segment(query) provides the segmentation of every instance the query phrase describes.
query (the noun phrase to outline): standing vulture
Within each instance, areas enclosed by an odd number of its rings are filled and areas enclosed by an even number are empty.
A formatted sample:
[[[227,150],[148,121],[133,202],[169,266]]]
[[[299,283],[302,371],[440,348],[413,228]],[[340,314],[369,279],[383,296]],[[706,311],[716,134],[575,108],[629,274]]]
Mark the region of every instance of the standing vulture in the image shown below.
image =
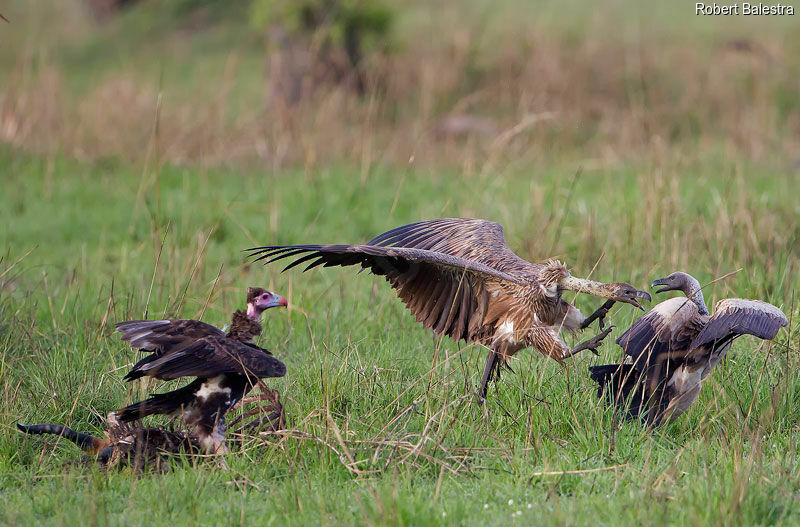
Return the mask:
[[[582,350],[596,348],[609,333],[611,328],[570,349],[558,336],[562,328],[571,331],[586,328],[596,317],[602,319],[615,300],[643,308],[637,299],[650,299],[650,295],[624,283],[603,283],[573,277],[562,263],[552,260],[545,264],[534,264],[520,258],[508,248],[500,224],[480,219],[440,219],[415,223],[396,228],[378,236],[365,245],[311,245],[267,246],[250,249],[251,255],[270,262],[302,255],[287,266],[284,270],[309,261],[305,271],[322,264],[326,267],[358,265],[384,277],[396,291],[418,322],[438,334],[469,342],[477,342],[490,348],[479,392],[481,398],[485,398],[488,382],[517,351],[529,346],[559,362]],[[575,307],[562,299],[563,290],[582,292],[609,299],[597,312],[587,318]]]
[[[288,305],[285,298],[260,288],[250,287],[247,291],[247,311],[235,311],[227,334],[213,326],[196,320],[176,320],[130,321],[117,324],[117,329],[133,348],[153,352],[135,364],[124,379],[131,380],[146,376],[164,380],[170,380],[189,376],[198,377],[192,383],[173,391],[154,395],[143,401],[132,404],[116,412],[116,418],[124,423],[155,414],[180,415],[206,452],[224,452],[225,414],[250,391],[261,377],[282,377],[286,370],[285,365],[268,351],[253,344],[253,340],[261,331],[261,325],[258,321],[262,312],[269,308]]]
[[[731,298],[718,301],[713,316],[707,310],[699,282],[687,273],[677,272],[665,278],[655,280],[651,286],[664,286],[655,293],[673,290],[681,290],[687,298],[677,297],[661,302],[636,321],[616,342],[633,361],[628,363],[590,367],[591,378],[599,384],[598,395],[602,398],[604,389],[615,403],[626,401],[629,417],[644,417],[654,426],[670,421],[685,412],[698,396],[703,380],[726,355],[735,339],[746,333],[763,339],[772,340],[780,328],[789,324],[781,309],[763,301]]]

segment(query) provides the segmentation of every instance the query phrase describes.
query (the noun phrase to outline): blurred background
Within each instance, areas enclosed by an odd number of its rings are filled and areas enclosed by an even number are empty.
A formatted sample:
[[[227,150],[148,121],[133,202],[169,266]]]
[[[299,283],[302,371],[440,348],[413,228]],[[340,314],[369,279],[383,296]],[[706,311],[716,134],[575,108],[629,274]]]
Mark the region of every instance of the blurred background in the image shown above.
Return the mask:
[[[58,2],[4,1],[1,12],[9,21],[0,23],[0,140],[22,150],[91,160],[116,159],[208,166],[232,164],[274,168],[344,163],[361,167],[361,178],[372,164],[443,166],[468,174],[492,174],[568,159],[587,168],[692,154],[700,150],[744,160],[767,161],[777,169],[795,171],[800,165],[800,27],[798,16],[695,16],[694,2],[648,2],[612,0],[589,4],[579,0],[407,0],[63,0]]]

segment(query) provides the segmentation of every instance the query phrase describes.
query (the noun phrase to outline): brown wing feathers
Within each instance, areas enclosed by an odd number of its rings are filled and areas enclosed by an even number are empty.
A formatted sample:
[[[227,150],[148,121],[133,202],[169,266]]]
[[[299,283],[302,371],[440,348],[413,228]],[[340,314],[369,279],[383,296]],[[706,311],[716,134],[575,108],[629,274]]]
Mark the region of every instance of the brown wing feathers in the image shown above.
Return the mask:
[[[514,277],[484,264],[448,254],[410,247],[389,247],[369,245],[297,245],[293,246],[269,246],[251,249],[251,253],[267,263],[308,253],[289,264],[285,269],[311,260],[305,271],[323,263],[325,267],[358,265],[386,278],[415,317],[424,327],[433,329],[437,334],[446,334],[455,339],[474,340],[483,323],[489,300],[488,287],[500,291],[495,285],[502,282],[512,287],[519,284]]]
[[[130,343],[131,347],[148,351],[156,351],[163,352],[189,341],[207,336],[224,336],[223,332],[211,325],[200,321],[188,319],[175,319],[171,320],[136,320],[117,323],[116,328],[122,335],[122,340]]]
[[[450,255],[485,264],[493,268],[513,275],[529,274],[542,266],[519,258],[509,247],[505,240],[502,226],[497,223],[485,220],[464,218],[446,218],[442,219],[418,222],[396,228],[380,235],[369,241],[368,245],[387,246],[422,249]]]
[[[479,300],[485,300],[486,295],[481,294],[483,287],[479,280],[474,280],[466,271],[459,273],[451,271],[443,271],[444,277],[436,273],[419,273],[409,277],[406,273],[393,272],[387,273],[387,279],[417,320],[426,328],[432,329],[438,334],[445,334],[457,340],[470,340],[472,333],[470,329],[478,325],[472,319],[473,314],[477,311]]]
[[[153,352],[137,362],[124,378],[128,380],[149,376],[167,380],[185,376],[212,376],[224,373],[246,373],[261,377],[279,377],[285,374],[285,365],[259,348],[250,346],[228,337],[217,328],[198,320],[128,321],[117,324],[117,329],[123,334],[122,339],[129,342],[131,347]]]

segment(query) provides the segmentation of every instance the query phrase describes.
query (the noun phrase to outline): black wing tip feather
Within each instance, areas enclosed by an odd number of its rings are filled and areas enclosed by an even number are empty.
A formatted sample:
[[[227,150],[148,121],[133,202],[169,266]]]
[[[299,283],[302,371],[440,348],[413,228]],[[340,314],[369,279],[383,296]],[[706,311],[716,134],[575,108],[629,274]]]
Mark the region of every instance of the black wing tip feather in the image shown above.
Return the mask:
[[[325,245],[288,245],[286,246],[267,246],[251,248],[244,251],[250,251],[249,258],[253,258],[252,263],[263,261],[264,266],[270,264],[282,259],[289,258],[300,255],[304,253],[311,253],[291,262],[280,271],[284,272],[316,256],[321,256],[325,247],[333,249],[348,246]],[[304,271],[310,269],[306,268]]]
[[[131,370],[133,371],[128,372],[123,378],[124,381],[128,381],[129,382],[143,377],[146,375],[142,372],[137,370],[135,371]]]

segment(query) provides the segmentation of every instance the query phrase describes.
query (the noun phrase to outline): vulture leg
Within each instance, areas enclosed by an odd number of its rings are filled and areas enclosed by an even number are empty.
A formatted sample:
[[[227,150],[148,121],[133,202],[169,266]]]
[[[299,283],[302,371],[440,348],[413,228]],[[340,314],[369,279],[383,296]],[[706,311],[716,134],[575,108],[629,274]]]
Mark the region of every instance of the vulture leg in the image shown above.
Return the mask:
[[[614,326],[610,326],[597,335],[581,343],[574,347],[565,355],[561,358],[568,358],[584,350],[591,350],[595,355],[599,355],[597,349],[600,345],[605,337],[607,337],[611,332]]]
[[[495,349],[494,345],[488,352],[481,383],[479,390],[477,394],[481,403],[485,401],[489,382],[493,380],[495,381],[499,380],[501,368],[505,361],[503,357],[503,353],[499,349]]]
[[[497,359],[497,354],[493,349],[488,352],[481,383],[478,393],[479,399],[480,402],[484,402],[487,394],[488,384],[493,377],[496,369],[498,369],[499,363]]]
[[[585,329],[589,327],[589,325],[597,319],[599,320],[599,326],[600,330],[604,330],[604,319],[610,309],[614,304],[616,300],[607,300],[604,304],[587,317],[583,322],[580,327],[580,329]]]

